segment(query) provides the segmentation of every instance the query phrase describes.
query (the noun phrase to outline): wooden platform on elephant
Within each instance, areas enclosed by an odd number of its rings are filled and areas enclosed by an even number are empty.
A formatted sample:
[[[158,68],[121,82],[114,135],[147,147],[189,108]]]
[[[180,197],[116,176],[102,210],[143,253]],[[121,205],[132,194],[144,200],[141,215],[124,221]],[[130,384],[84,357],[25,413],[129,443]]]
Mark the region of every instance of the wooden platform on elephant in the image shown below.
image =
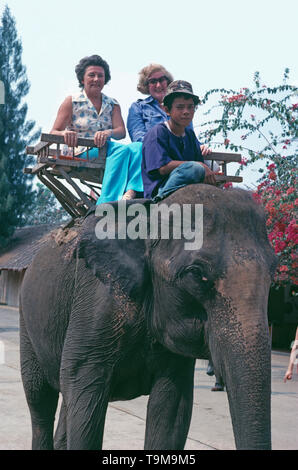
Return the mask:
[[[64,137],[52,134],[42,134],[40,142],[33,147],[26,147],[27,154],[36,156],[37,160],[35,167],[23,169],[25,173],[36,175],[42,183],[46,185],[54,194],[62,206],[70,215],[73,219],[84,216],[90,208],[94,208],[97,199],[100,195],[105,168],[107,149],[107,145],[98,150],[98,156],[95,158],[90,158],[89,153],[91,149],[95,147],[93,139],[78,138],[78,146],[86,148],[87,159],[83,159],[72,150],[72,155],[65,156],[61,150],[61,145],[65,145],[64,141]],[[241,154],[213,152],[206,159],[212,161],[211,168],[215,160],[220,165],[221,169],[220,173],[216,175],[216,180],[219,186],[229,182],[242,182],[242,177],[227,175],[227,164],[231,162],[241,162]]]
[[[78,146],[86,148],[87,159],[83,159],[75,155],[75,148],[72,149],[72,155],[64,156],[60,146],[64,145],[64,137],[52,134],[42,134],[40,142],[35,146],[26,148],[27,154],[36,156],[37,160],[36,165],[32,168],[25,168],[23,172],[36,175],[42,183],[46,185],[54,194],[64,209],[74,218],[84,216],[90,208],[93,208],[100,193],[105,168],[107,145],[99,149],[97,158],[90,158],[89,151],[96,146],[92,139],[78,138]]]

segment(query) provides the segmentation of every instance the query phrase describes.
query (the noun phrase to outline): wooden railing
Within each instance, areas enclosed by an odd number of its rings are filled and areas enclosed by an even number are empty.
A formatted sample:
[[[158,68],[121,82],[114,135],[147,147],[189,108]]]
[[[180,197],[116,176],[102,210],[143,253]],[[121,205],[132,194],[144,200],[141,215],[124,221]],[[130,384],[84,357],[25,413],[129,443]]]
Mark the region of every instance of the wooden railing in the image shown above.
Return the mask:
[[[78,138],[77,145],[86,148],[86,158],[82,159],[80,156],[75,154],[75,148],[72,149],[71,155],[65,156],[61,148],[64,143],[64,137],[53,134],[42,134],[39,143],[33,147],[26,147],[27,154],[36,155],[37,161],[36,165],[32,168],[25,168],[24,172],[36,175],[54,194],[66,211],[74,218],[84,216],[88,210],[94,206],[96,201],[92,196],[92,194],[97,198],[100,194],[106,161],[107,145],[99,149],[97,157],[90,157],[90,150],[96,147],[92,139]],[[231,162],[241,162],[241,154],[214,152],[205,158],[219,163],[221,170],[220,174],[216,174],[216,180],[219,185],[229,182],[242,182],[242,177],[236,176],[231,176],[227,174],[227,165]],[[65,182],[74,189],[75,195],[65,184]],[[74,180],[78,180],[87,189],[84,189]]]

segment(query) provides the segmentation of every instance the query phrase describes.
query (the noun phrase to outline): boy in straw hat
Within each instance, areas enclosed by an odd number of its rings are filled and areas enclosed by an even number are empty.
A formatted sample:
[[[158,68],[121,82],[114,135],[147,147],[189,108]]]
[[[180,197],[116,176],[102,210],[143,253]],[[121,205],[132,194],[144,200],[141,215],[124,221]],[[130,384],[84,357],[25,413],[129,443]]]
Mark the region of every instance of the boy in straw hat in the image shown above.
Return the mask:
[[[193,131],[187,127],[192,121],[196,107],[200,102],[199,97],[194,94],[190,83],[180,80],[176,80],[169,85],[163,101],[164,107],[170,117],[168,121],[158,124],[148,131],[143,140],[142,174],[144,187],[144,197],[152,198],[156,201],[163,199],[174,191],[189,184],[198,183],[216,184],[215,176],[208,166],[204,164],[204,160],[199,143]]]

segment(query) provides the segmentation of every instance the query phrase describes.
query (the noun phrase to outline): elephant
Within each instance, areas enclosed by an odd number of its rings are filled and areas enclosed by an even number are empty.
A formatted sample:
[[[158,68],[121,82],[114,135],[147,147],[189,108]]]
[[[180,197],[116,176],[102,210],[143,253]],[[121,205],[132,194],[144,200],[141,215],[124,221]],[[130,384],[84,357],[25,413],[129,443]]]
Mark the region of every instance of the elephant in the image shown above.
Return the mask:
[[[32,422],[32,449],[98,450],[102,447],[106,411],[109,401],[132,399],[142,395],[148,395],[144,450],[184,450],[192,414],[195,360],[199,358],[212,360],[216,375],[221,376],[226,386],[236,449],[271,449],[271,347],[267,316],[267,303],[270,284],[276,268],[276,259],[267,237],[264,211],[255,201],[249,191],[237,188],[225,189],[203,184],[193,184],[180,189],[156,204],[146,200],[127,201],[127,220],[121,222],[115,217],[115,235],[106,230],[105,237],[99,230],[107,221],[107,211],[100,215],[91,211],[78,226],[73,228],[74,236],[59,243],[52,235],[35,257],[25,274],[20,295],[20,347],[22,380]],[[182,229],[180,238],[173,229],[168,235],[124,237],[122,228],[137,221],[128,211],[136,203],[146,211],[143,219],[149,228],[152,208],[191,208],[191,223],[194,228],[196,207],[203,207],[202,241],[189,247]],[[59,395],[62,402],[57,428],[54,434],[54,423]],[[169,229],[183,224],[169,211]],[[120,210],[120,201],[108,205],[117,217]]]

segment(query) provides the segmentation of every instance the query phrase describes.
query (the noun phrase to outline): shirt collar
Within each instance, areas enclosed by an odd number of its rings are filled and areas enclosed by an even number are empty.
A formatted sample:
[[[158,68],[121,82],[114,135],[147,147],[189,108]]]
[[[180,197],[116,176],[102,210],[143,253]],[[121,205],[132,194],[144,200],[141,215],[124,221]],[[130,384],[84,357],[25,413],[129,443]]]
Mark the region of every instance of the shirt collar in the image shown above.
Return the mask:
[[[147,103],[156,102],[157,104],[157,100],[155,100],[150,94],[147,98],[138,100],[139,101],[144,102],[142,103]]]
[[[74,95],[73,96],[73,101],[78,102],[82,102],[87,101],[87,94],[86,96],[84,90],[83,90],[78,93]]]
[[[83,89],[79,96],[77,97],[76,101],[83,102],[87,102],[89,106],[90,107],[94,109],[96,108],[94,106],[88,97],[84,89]],[[102,104],[101,109],[99,115],[100,116],[108,104],[108,96],[102,93]]]
[[[166,116],[167,116],[166,112],[161,108],[160,107],[158,101],[150,95],[148,97],[142,100],[141,99],[142,103],[147,104],[151,103],[155,105],[162,113],[163,114]]]

